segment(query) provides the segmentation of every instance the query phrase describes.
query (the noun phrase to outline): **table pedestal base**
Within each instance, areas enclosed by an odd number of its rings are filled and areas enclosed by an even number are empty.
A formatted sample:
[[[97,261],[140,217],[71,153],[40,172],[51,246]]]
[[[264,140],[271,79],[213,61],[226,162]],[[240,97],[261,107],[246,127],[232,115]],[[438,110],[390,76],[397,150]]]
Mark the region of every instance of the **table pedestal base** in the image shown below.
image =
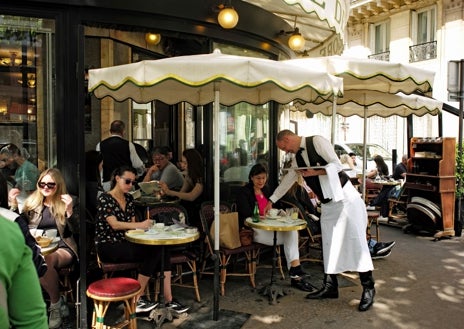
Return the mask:
[[[171,321],[173,320],[173,316],[170,309],[166,308],[156,308],[150,312],[149,319],[153,321],[157,328],[160,328],[164,321]]]
[[[277,302],[277,298],[286,295],[286,293],[282,287],[279,284],[273,283],[270,284],[264,287],[258,292],[264,296],[268,296],[269,302],[271,304],[276,304]]]

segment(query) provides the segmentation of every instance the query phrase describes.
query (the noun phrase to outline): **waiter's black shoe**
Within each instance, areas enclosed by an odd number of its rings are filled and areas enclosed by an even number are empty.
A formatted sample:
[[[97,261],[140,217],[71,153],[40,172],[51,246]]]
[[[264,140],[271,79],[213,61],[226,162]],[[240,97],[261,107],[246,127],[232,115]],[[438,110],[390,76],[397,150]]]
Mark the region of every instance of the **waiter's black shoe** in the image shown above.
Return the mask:
[[[338,290],[338,288],[336,288],[329,284],[326,284],[320,289],[312,293],[309,293],[306,297],[306,299],[325,299],[330,298],[335,299],[339,297]]]
[[[376,293],[375,288],[364,288],[363,291],[360,303],[358,308],[360,312],[361,311],[366,311],[373,305],[374,301],[375,293]]]
[[[302,277],[298,278],[300,279],[291,279],[291,286],[300,290],[307,292],[316,292],[318,289],[309,282],[308,282]]]
[[[335,299],[339,297],[338,288],[338,282],[337,277],[334,273],[330,275],[324,275],[324,279],[322,288],[312,293],[309,293],[306,297],[306,299],[325,299],[330,298]]]

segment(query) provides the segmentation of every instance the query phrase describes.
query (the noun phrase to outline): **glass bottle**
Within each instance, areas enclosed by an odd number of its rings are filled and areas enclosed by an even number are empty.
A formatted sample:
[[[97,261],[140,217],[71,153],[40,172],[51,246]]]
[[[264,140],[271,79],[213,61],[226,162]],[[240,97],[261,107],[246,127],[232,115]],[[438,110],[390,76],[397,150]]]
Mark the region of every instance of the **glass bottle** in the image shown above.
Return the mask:
[[[258,204],[256,201],[255,204],[253,214],[252,221],[255,222],[259,222],[259,211]]]

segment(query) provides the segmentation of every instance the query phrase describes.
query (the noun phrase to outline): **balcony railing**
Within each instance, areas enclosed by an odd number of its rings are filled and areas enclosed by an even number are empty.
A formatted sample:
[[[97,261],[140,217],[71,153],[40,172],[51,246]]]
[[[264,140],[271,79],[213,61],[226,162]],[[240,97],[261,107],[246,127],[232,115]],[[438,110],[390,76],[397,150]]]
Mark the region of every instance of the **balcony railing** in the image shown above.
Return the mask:
[[[387,52],[383,52],[375,54],[369,55],[368,58],[371,59],[379,60],[384,61],[389,61],[390,59],[390,51],[385,51]]]
[[[435,41],[431,41],[433,42],[429,42],[416,45],[412,46],[409,47],[409,62],[415,62],[427,60],[434,59],[437,57],[437,42]]]

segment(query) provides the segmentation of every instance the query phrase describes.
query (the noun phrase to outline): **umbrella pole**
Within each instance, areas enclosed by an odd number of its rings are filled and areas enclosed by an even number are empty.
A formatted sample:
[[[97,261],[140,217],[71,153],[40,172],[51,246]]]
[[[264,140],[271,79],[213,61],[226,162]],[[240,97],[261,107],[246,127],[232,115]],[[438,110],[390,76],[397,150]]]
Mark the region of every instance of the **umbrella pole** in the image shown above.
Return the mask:
[[[366,176],[367,156],[366,142],[367,130],[367,106],[364,106],[364,117],[363,124],[364,122],[363,142],[363,146],[364,144],[363,151],[363,165],[362,172],[363,178],[362,197],[365,203],[366,199]]]
[[[332,120],[331,139],[331,143],[334,144],[335,142],[335,135],[336,123],[337,105],[337,97],[338,96],[334,95],[334,99],[332,105]]]
[[[217,83],[215,85],[215,97],[213,111],[213,117],[214,123],[213,127],[214,145],[214,217],[215,229],[214,246],[215,260],[214,281],[213,314],[213,320],[218,321],[219,303],[219,243],[220,221],[219,217],[220,203],[220,195],[219,180],[220,164],[219,129],[220,96]]]

